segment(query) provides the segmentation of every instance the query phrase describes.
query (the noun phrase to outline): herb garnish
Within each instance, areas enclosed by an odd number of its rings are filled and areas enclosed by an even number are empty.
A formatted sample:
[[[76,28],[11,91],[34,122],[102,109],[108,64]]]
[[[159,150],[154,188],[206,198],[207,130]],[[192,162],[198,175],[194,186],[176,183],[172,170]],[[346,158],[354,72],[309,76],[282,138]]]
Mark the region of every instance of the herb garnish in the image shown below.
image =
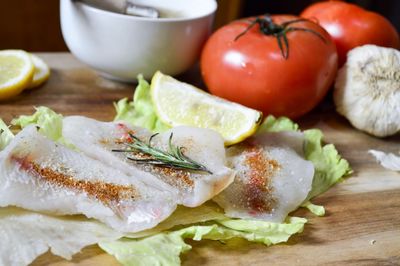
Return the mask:
[[[258,17],[254,19],[249,21],[250,23],[248,27],[234,39],[236,41],[248,32],[252,28],[257,24],[259,25],[259,29],[261,33],[268,36],[272,36],[276,38],[282,55],[284,59],[288,59],[289,55],[289,42],[287,37],[287,33],[294,31],[300,31],[307,32],[313,34],[326,43],[325,38],[319,33],[311,29],[299,27],[294,27],[290,25],[300,22],[306,22],[315,23],[308,19],[301,18],[287,21],[281,24],[278,24],[273,21],[271,16],[267,14],[262,17]]]
[[[148,158],[140,158],[137,156],[132,156],[128,155],[127,158],[138,163],[149,164],[157,166],[177,169],[184,170],[189,170],[205,172],[212,174],[213,173],[201,164],[196,162],[188,157],[183,153],[184,148],[182,147],[174,146],[172,143],[173,134],[172,132],[169,138],[169,151],[164,151],[154,147],[151,144],[152,139],[159,134],[155,134],[151,136],[148,143],[143,142],[137,137],[129,132],[132,141],[123,143],[128,147],[124,150],[111,150],[115,152],[134,153],[149,156]]]

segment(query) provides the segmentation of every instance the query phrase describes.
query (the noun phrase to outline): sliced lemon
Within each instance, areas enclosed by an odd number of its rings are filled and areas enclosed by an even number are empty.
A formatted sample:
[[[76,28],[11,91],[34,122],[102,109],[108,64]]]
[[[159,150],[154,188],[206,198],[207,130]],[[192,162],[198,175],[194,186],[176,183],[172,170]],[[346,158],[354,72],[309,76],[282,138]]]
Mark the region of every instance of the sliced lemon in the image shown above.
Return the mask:
[[[17,95],[23,91],[31,83],[34,72],[35,69],[29,54],[27,52],[20,50],[2,50],[0,53],[0,100],[8,99]]]
[[[262,114],[260,112],[209,94],[189,84],[181,82],[158,71],[153,77],[151,84],[151,92],[152,98],[158,117],[165,123],[171,126],[186,125],[212,129],[220,133],[225,140],[225,145],[231,145],[239,142],[251,135],[255,133],[262,119]]]
[[[31,54],[31,58],[35,68],[33,79],[31,83],[28,88],[29,89],[35,88],[39,86],[46,81],[47,81],[50,75],[50,69],[46,63],[39,57],[35,55]]]

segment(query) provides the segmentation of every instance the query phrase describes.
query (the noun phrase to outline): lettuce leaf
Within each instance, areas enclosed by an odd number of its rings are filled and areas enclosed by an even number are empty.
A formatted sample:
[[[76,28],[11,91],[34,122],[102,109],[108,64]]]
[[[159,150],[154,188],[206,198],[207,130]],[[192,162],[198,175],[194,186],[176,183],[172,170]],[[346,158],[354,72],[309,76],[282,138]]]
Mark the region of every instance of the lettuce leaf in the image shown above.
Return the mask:
[[[1,118],[0,121],[0,151],[4,149],[12,140],[14,137],[14,135],[9,128],[4,122]]]
[[[71,259],[72,255],[78,252],[84,247],[104,241],[113,241],[119,239],[123,235],[94,220],[90,220],[82,216],[52,216],[33,212],[13,207],[7,208],[0,208],[0,226],[1,230],[0,245],[0,265],[7,265],[11,266],[28,265],[35,259],[49,250],[54,254],[62,257],[66,259]]]
[[[154,235],[163,231],[168,230],[177,226],[185,226],[197,223],[208,222],[206,221],[226,219],[224,212],[214,201],[209,201],[195,208],[191,208],[182,206],[178,206],[172,215],[155,227],[147,230],[135,233],[131,233],[125,236],[131,238],[141,238],[147,236]]]
[[[302,232],[307,219],[295,217],[289,217],[285,223],[273,223],[261,221],[228,218],[223,214],[223,210],[214,202],[210,201],[198,207],[194,208],[188,208],[180,206],[170,217],[155,228],[134,234],[128,234],[125,238],[111,242],[102,242],[98,244],[104,251],[116,257],[119,262],[123,265],[131,266],[142,265],[180,265],[180,255],[188,251],[192,248],[189,244],[185,243],[185,239],[192,239],[198,241],[203,239],[225,241],[234,238],[241,238],[253,242],[261,243],[268,246],[274,244],[285,242],[294,234]]]
[[[283,117],[275,118],[274,116],[270,115],[269,116],[265,118],[265,119],[260,126],[257,131],[257,133],[269,132],[290,131],[297,131],[299,130],[299,126],[291,120],[289,118]]]
[[[16,126],[18,126],[22,129],[29,125],[33,124],[37,125],[41,134],[52,140],[62,144],[72,149],[76,148],[64,138],[62,134],[63,120],[63,116],[60,114],[58,114],[49,108],[42,106],[34,109],[37,111],[32,115],[23,115],[15,119],[13,119],[11,123]]]
[[[62,122],[63,116],[54,112],[54,111],[47,107],[41,107],[35,108],[36,112],[32,115],[23,115],[15,119],[13,119],[11,123],[15,126],[18,126],[23,129],[27,126],[32,124],[36,124],[39,128],[39,132],[51,139],[56,141],[62,137]]]
[[[348,162],[348,161],[341,157],[333,144],[322,145],[323,133],[317,129],[312,129],[304,131],[306,141],[304,150],[306,159],[311,161],[315,167],[315,173],[312,186],[312,189],[309,194],[307,200],[311,199],[320,194],[326,191],[335,184],[341,181],[343,176],[350,174],[352,171]]]
[[[180,265],[180,254],[189,250],[192,248],[189,244],[185,243],[184,239],[191,239],[198,241],[205,239],[224,241],[236,238],[242,238],[250,241],[269,245],[286,242],[291,235],[302,232],[305,224],[308,221],[304,218],[290,217],[287,222],[282,224],[259,221],[235,219],[230,219],[216,220],[214,224],[200,225],[195,225],[170,232],[166,232],[142,239],[134,240],[125,238],[114,242],[103,242],[99,244],[101,248],[110,254],[114,255],[121,264],[128,266],[175,265]]]
[[[161,132],[170,128],[160,120],[159,120],[155,111],[153,105],[150,92],[150,86],[148,82],[144,79],[142,75],[138,75],[138,84],[135,90],[133,98],[131,102],[126,98],[120,100],[116,103],[113,104],[116,110],[116,117],[113,119],[116,121],[124,121],[132,125],[143,127],[148,129],[154,132]]]
[[[317,205],[314,204],[309,201],[307,201],[301,205],[301,207],[306,208],[311,212],[316,215],[319,216],[324,216],[325,214],[325,208],[323,206]]]

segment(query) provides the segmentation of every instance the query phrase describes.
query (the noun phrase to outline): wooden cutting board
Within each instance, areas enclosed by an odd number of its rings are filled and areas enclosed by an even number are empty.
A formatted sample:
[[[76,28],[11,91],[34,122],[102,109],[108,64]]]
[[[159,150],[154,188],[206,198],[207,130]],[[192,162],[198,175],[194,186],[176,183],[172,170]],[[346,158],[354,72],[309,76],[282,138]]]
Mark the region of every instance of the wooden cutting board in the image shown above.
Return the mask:
[[[352,176],[315,199],[313,203],[325,205],[327,212],[326,217],[316,217],[302,210],[297,211],[294,215],[302,215],[310,220],[303,233],[292,237],[288,243],[269,247],[237,240],[225,245],[215,241],[190,242],[194,249],[182,256],[183,265],[396,265],[400,265],[400,173],[383,169],[367,152],[370,148],[396,153],[400,151],[400,136],[383,139],[377,139],[355,130],[342,118],[335,114],[329,100],[311,114],[298,121],[302,128],[320,128],[326,135],[325,141],[335,144],[340,153],[349,161],[355,172]],[[105,121],[111,120],[115,114],[112,103],[120,98],[132,96],[134,86],[112,82],[99,77],[91,70],[66,53],[39,54],[52,68],[52,78],[41,88],[26,92],[12,101],[0,103],[0,116],[7,122],[17,115],[33,113],[33,106],[45,105],[65,115],[83,115]],[[104,253],[96,245],[85,249],[69,262],[47,253],[38,258],[32,265],[119,265],[114,258]],[[201,85],[197,68],[178,78],[196,85]]]

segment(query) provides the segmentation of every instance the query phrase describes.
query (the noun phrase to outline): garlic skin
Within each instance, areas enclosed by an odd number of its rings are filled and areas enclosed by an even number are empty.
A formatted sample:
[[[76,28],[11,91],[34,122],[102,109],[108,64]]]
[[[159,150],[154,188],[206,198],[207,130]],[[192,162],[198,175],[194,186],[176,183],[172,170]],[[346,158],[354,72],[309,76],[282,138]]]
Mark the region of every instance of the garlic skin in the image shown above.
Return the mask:
[[[388,170],[399,171],[400,173],[400,155],[396,155],[392,153],[386,153],[382,151],[374,150],[369,150],[368,153],[372,154],[379,163],[385,168],[390,169]]]
[[[386,137],[400,132],[400,52],[396,49],[380,47],[373,45],[365,45],[351,50],[347,55],[347,62],[339,71],[335,84],[334,95],[334,100],[337,112],[346,117],[351,123],[356,128],[378,137]]]

